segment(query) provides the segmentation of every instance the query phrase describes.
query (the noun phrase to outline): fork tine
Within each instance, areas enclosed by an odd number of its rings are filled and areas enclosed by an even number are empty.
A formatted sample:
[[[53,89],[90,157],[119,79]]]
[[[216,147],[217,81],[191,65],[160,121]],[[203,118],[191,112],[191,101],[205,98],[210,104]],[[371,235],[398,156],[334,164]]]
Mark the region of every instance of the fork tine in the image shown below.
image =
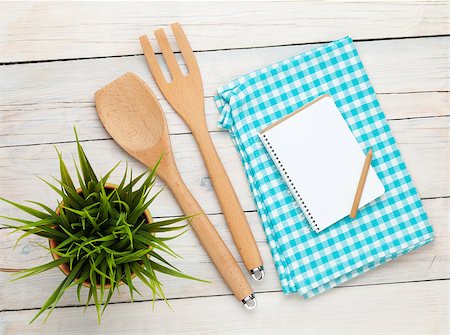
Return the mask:
[[[155,80],[159,86],[161,86],[167,84],[167,82],[162,72],[157,59],[147,35],[142,35],[139,39],[145,56],[151,72]]]
[[[171,48],[166,35],[163,29],[157,29],[154,33],[159,44],[162,52],[162,54],[166,62],[168,68],[173,78],[177,77],[182,75],[181,71],[173,52]]]
[[[199,68],[195,56],[188,40],[179,22],[177,22],[170,25],[177,42],[186,64],[190,73],[195,72],[199,73]]]

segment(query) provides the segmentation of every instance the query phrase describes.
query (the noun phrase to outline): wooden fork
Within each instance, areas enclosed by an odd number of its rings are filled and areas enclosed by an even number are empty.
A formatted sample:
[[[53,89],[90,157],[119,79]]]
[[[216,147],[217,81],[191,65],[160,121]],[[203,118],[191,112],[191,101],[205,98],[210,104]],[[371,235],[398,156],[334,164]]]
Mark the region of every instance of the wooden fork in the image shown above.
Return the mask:
[[[191,130],[198,144],[229,228],[243,261],[247,269],[255,280],[261,280],[264,276],[264,272],[262,260],[254,238],[245,215],[227,174],[214,147],[207,128],[205,117],[203,88],[201,75],[193,52],[180,24],[175,22],[171,27],[188,69],[188,75],[183,75],[163,30],[159,29],[155,31],[155,35],[172,78],[171,82],[166,81],[163,74],[149,40],[146,35],[140,37],[141,45],[151,72],[159,88],[173,108],[182,118]]]

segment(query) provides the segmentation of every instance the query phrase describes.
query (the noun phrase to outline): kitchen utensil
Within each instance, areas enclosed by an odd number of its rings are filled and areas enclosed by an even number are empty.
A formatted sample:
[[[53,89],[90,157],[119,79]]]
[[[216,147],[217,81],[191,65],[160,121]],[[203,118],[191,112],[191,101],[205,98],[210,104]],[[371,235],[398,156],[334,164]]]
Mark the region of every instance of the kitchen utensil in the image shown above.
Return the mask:
[[[186,37],[179,23],[173,23],[171,27],[188,69],[188,75],[183,75],[163,30],[159,29],[155,31],[155,35],[172,78],[171,82],[166,81],[150,43],[146,35],[140,37],[140,41],[151,72],[159,88],[176,112],[180,115],[191,130],[198,144],[203,157],[214,188],[230,231],[244,263],[252,276],[256,280],[261,280],[264,276],[263,263],[256,243],[244,212],[226,172],[215,149],[207,128],[205,117],[202,78],[194,54]]]
[[[126,73],[117,79],[96,92],[95,97],[97,111],[102,122],[108,132],[123,149],[147,166],[151,167],[155,165],[163,152],[164,154],[157,171],[158,176],[168,185],[183,211],[187,215],[196,215],[191,220],[190,224],[201,243],[225,281],[238,299],[248,308],[256,307],[256,300],[250,286],[235,260],[223,241],[201,208],[184,183],[176,166],[172,153],[170,140],[167,125],[161,106],[151,90],[138,76],[132,73]]]

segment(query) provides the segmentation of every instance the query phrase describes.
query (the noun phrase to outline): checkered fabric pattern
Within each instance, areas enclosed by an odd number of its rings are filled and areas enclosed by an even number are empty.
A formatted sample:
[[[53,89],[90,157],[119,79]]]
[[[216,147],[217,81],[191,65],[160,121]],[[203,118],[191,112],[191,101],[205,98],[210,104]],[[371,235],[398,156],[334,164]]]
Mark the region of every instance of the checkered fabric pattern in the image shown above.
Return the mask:
[[[306,298],[314,296],[373,268],[430,242],[433,238],[433,232],[421,202],[372,87],[351,39],[347,37],[240,77],[220,88],[215,99],[221,114],[219,126],[228,130],[241,157],[281,282],[285,294],[297,292]],[[386,189],[385,194],[362,208],[355,219],[344,218],[318,234],[312,231],[276,167],[257,136],[259,130],[313,100],[323,94],[331,95],[355,137],[363,150],[373,149],[372,165]],[[292,148],[292,155],[301,154]]]

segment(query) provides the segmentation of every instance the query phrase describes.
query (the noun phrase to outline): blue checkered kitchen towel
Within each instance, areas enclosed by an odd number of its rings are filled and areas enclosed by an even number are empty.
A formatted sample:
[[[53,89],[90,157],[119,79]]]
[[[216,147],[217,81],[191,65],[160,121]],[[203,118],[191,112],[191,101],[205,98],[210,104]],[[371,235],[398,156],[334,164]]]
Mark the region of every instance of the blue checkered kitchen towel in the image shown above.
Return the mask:
[[[217,90],[216,102],[221,114],[219,126],[228,130],[241,157],[281,282],[284,294],[298,292],[306,298],[314,296],[373,268],[430,242],[433,238],[433,233],[420,199],[404,163],[381,108],[351,39],[347,37],[240,77]],[[307,221],[291,195],[279,172],[257,136],[259,130],[308,103],[323,94],[331,95],[364,152],[373,147],[372,165],[387,190],[383,196],[362,208],[355,220],[346,217],[319,234],[310,229]],[[292,155],[300,154],[292,148]]]

